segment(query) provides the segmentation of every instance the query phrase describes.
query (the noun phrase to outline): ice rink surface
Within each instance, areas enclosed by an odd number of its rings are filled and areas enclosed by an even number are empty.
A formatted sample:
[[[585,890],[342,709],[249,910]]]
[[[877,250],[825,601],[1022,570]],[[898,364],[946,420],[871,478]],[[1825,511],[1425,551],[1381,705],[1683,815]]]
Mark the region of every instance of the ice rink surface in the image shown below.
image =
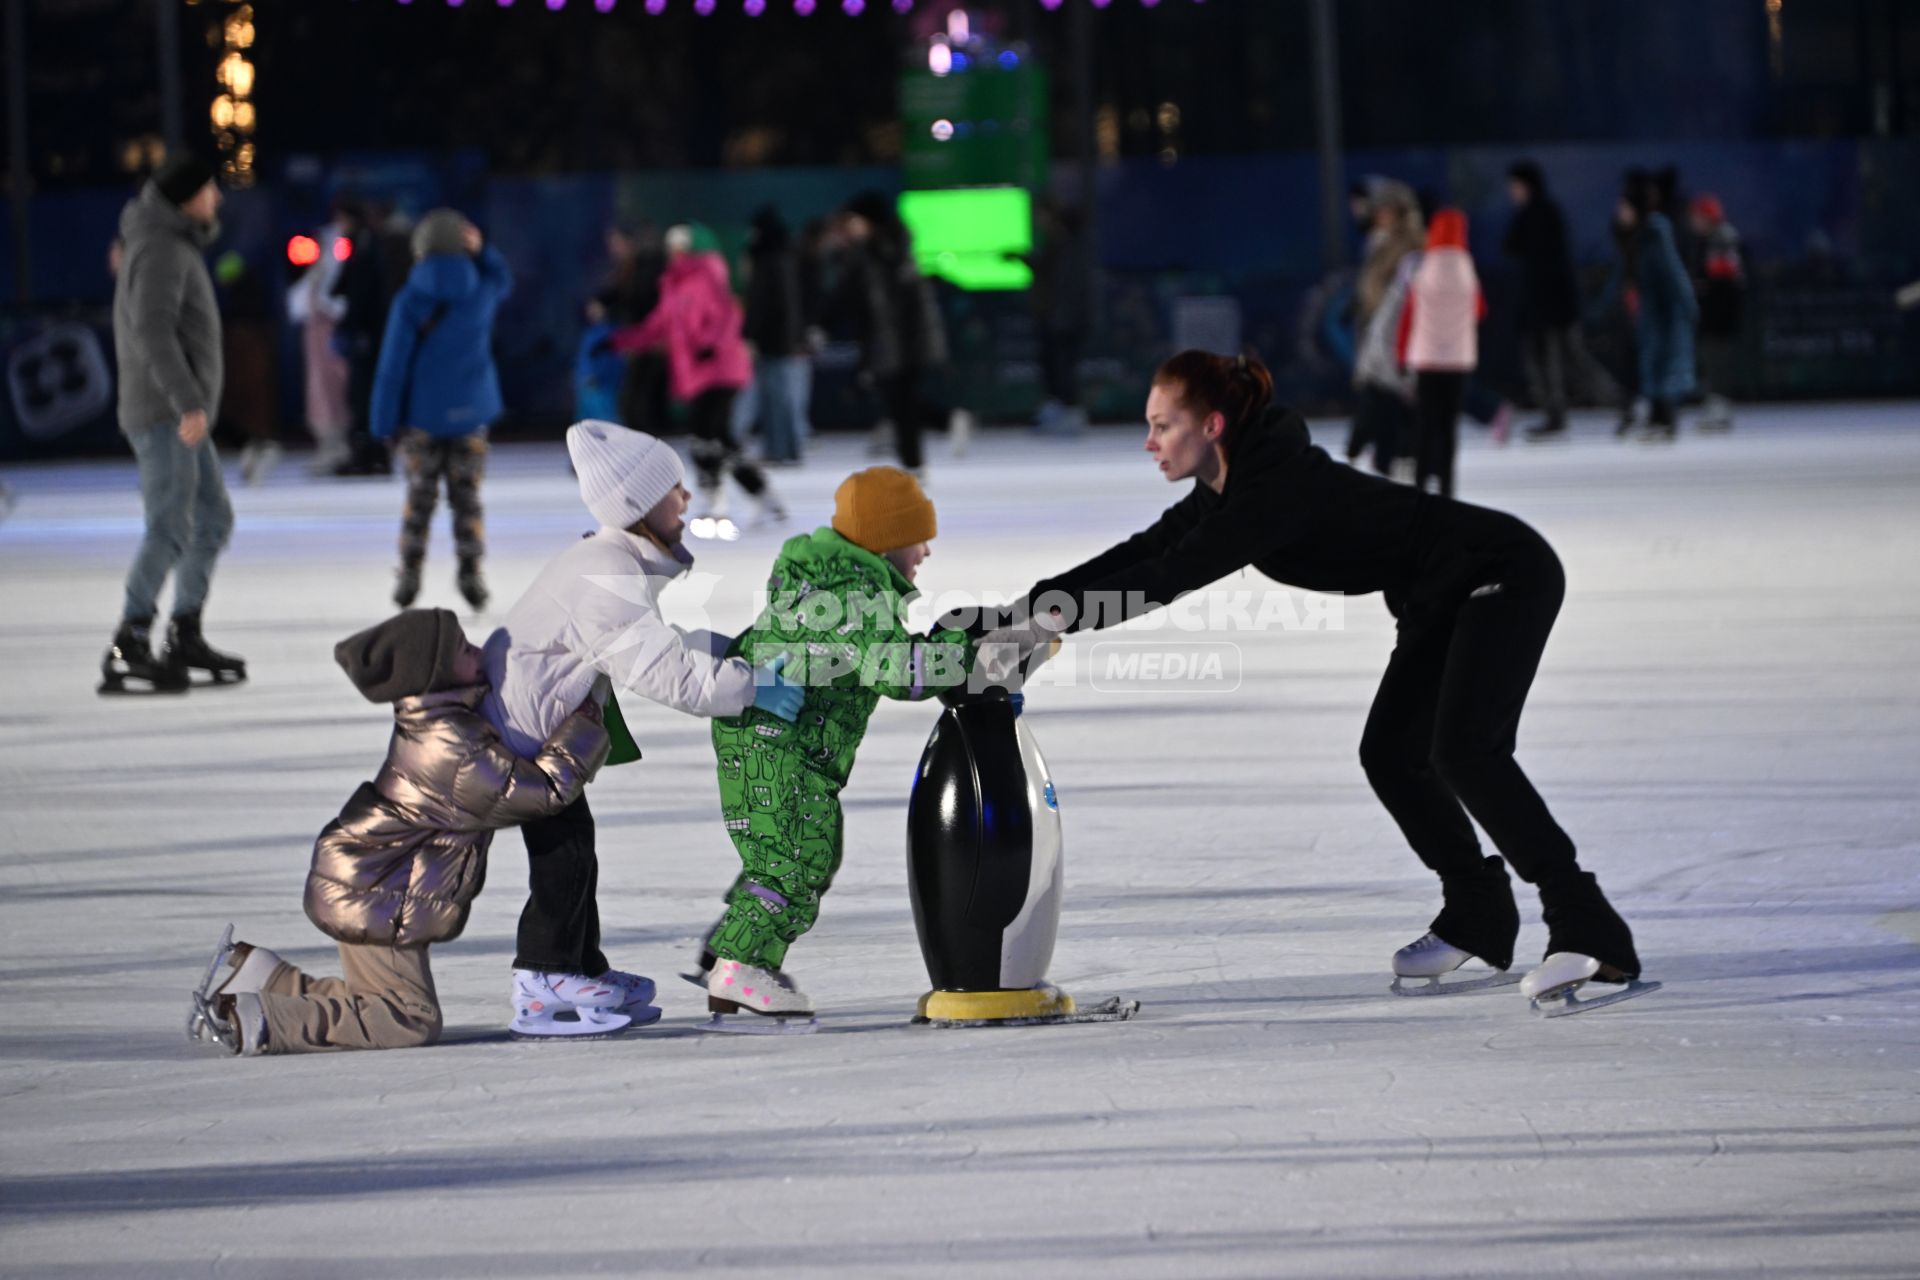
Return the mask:
[[[249,658],[252,683],[177,699],[98,699],[92,690],[140,523],[131,463],[11,470],[21,504],[0,529],[0,1271],[10,1276],[985,1276],[1915,1276],[1920,1265],[1920,407],[1889,405],[1750,410],[1732,437],[1624,446],[1594,417],[1567,444],[1493,449],[1469,428],[1460,493],[1535,523],[1565,560],[1571,589],[1523,724],[1520,757],[1631,924],[1658,994],[1570,1019],[1538,1020],[1513,988],[1425,1001],[1388,995],[1388,958],[1431,918],[1438,893],[1364,783],[1355,749],[1392,633],[1378,597],[1345,602],[1344,629],[1234,632],[1243,674],[1236,690],[1055,682],[1030,694],[1028,723],[1049,756],[1064,808],[1068,889],[1053,978],[1083,999],[1121,993],[1145,1002],[1133,1024],[953,1032],[906,1025],[925,983],[904,885],[903,802],[934,708],[882,704],[849,788],[847,866],[790,962],[826,1024],[815,1037],[725,1038],[695,1032],[703,998],[674,977],[738,866],[721,827],[706,725],[658,708],[628,707],[647,758],[595,782],[608,948],[616,964],[660,979],[665,1021],[617,1042],[525,1045],[505,1039],[508,975],[525,859],[516,833],[502,834],[467,935],[434,953],[449,1034],[432,1050],[237,1060],[195,1053],[181,1034],[185,997],[223,925],[321,972],[334,960],[299,906],[312,837],[381,759],[390,723],[331,664],[332,642],[387,613],[398,485],[307,482],[290,461],[266,488],[235,491],[239,533],[216,578],[207,633]],[[1124,428],[1063,445],[989,432],[963,462],[931,455],[942,530],[923,588],[1016,590],[1142,526],[1174,498]],[[487,489],[497,611],[586,524],[559,445],[500,448]],[[743,626],[778,536],[701,547],[715,625]],[[805,471],[778,475],[799,529],[826,522],[834,484],[862,460],[852,439],[826,439]],[[439,524],[423,603],[453,605],[453,564]],[[1536,960],[1545,935],[1525,892],[1521,962]]]

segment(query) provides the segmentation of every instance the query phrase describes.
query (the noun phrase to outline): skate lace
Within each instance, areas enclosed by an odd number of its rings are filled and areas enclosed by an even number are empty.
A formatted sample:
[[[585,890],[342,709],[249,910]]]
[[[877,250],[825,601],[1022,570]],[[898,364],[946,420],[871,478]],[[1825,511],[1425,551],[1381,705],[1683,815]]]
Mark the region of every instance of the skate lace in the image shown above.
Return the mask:
[[[1428,932],[1408,947],[1407,952],[1411,955],[1419,955],[1445,949],[1452,949],[1451,945],[1443,940],[1436,933]]]

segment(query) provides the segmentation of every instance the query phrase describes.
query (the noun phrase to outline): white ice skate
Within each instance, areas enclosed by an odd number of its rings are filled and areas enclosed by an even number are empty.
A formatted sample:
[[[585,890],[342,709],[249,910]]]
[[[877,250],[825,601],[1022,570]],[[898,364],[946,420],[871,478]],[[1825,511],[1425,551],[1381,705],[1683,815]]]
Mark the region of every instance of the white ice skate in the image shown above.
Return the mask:
[[[240,943],[234,949],[245,945],[248,949],[227,979],[217,987],[217,993],[236,996],[245,993],[264,993],[274,973],[283,962],[277,954],[266,948]]]
[[[704,991],[707,987],[716,959],[715,955],[706,945],[702,944],[692,966],[680,973],[682,979],[700,988]]]
[[[702,1029],[725,1032],[753,1034],[788,1034],[809,1033],[818,1029],[810,999],[782,972],[763,969],[722,958],[716,961],[708,980],[708,1007],[713,1016]]]
[[[631,1025],[635,1027],[647,1025],[659,1020],[663,1011],[652,1003],[656,994],[656,983],[646,976],[610,969],[595,979],[598,983],[619,988],[625,995],[617,1010],[631,1018]]]
[[[1394,979],[1389,989],[1395,994],[1405,996],[1447,995],[1510,984],[1521,980],[1519,975],[1503,969],[1475,970],[1454,981],[1442,982],[1443,976],[1457,971],[1467,962],[1476,958],[1472,953],[1451,945],[1429,931],[1419,939],[1397,951],[1393,959]],[[1409,979],[1426,979],[1423,985],[1408,985]]]
[[[728,496],[723,481],[721,488],[703,493],[701,511],[688,521],[687,531],[696,538],[735,542],[740,536],[740,528],[729,516]]]
[[[579,975],[541,972],[514,969],[512,1001],[515,1014],[508,1029],[512,1038],[526,1040],[556,1038],[608,1037],[626,1029],[634,1019],[619,1009],[627,993],[624,988]]]
[[[1521,993],[1527,997],[1534,1011],[1544,1017],[1559,1017],[1613,1004],[1659,989],[1660,983],[1633,979],[1615,989],[1594,996],[1582,997],[1577,993],[1598,974],[1602,964],[1596,958],[1572,952],[1556,952],[1549,955],[1521,981]]]

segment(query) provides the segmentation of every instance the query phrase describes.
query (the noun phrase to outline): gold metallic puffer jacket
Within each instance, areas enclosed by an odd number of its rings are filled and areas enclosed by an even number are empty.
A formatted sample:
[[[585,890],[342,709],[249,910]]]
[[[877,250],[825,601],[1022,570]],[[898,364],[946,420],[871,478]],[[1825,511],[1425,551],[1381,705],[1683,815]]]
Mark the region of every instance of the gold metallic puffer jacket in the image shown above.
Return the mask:
[[[577,710],[565,718],[530,761],[514,756],[475,708],[488,690],[478,685],[402,699],[395,703],[395,728],[385,764],[373,783],[363,783],[317,840],[303,901],[309,918],[326,934],[346,943],[406,946],[447,941],[460,935],[483,882],[492,832],[551,814],[576,800],[607,757],[608,739],[595,711]]]

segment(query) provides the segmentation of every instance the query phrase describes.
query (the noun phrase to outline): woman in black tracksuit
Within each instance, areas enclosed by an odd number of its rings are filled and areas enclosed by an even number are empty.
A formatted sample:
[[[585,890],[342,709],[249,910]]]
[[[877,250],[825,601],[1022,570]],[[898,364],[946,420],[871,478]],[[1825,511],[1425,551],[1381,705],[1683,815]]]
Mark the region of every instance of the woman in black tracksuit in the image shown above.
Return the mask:
[[[1027,600],[1043,619],[1055,608],[1068,629],[1114,625],[1249,566],[1286,585],[1351,596],[1380,591],[1398,622],[1398,640],[1368,716],[1359,754],[1369,781],[1421,860],[1441,878],[1444,906],[1430,928],[1455,966],[1469,953],[1502,970],[1511,966],[1520,921],[1501,858],[1482,854],[1470,817],[1478,821],[1513,871],[1538,888],[1549,933],[1548,954],[1567,952],[1599,960],[1598,981],[1635,979],[1641,970],[1630,933],[1513,757],[1518,722],[1566,587],[1560,562],[1539,533],[1512,516],[1429,494],[1338,464],[1312,443],[1299,414],[1271,403],[1272,379],[1258,362],[1189,350],[1161,366],[1148,402],[1148,449],[1169,481],[1196,479],[1192,491],[1144,532],[1034,587]],[[1396,957],[1396,973],[1409,954],[1434,944],[1424,937]]]

